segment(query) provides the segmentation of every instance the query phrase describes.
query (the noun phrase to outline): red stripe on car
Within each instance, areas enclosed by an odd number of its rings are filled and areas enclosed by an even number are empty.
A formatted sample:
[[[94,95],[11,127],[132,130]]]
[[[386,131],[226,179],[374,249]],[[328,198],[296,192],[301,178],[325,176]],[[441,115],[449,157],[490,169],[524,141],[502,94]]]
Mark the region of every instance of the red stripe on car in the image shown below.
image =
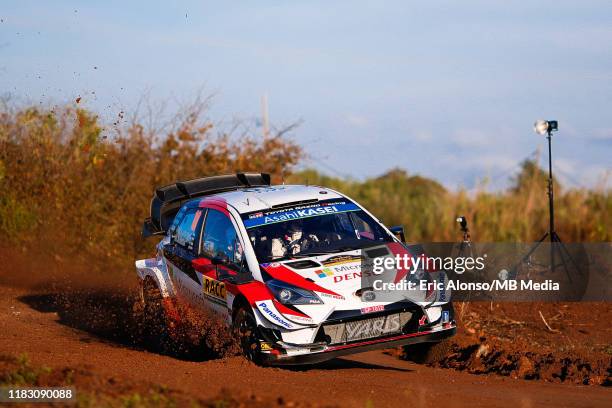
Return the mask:
[[[200,201],[198,206],[201,208],[209,208],[221,211],[223,213],[227,216],[229,216],[228,205],[226,200],[222,198],[218,197],[208,197],[204,198]]]
[[[237,285],[236,287],[241,294],[246,298],[250,305],[255,306],[255,302],[263,300],[269,300],[273,299],[273,295],[265,285],[262,282],[256,281],[245,283],[246,284]]]
[[[257,281],[254,281],[249,283],[238,285],[226,284],[226,289],[234,294],[241,293],[246,298],[250,305],[254,307],[256,306],[256,302],[264,300],[271,300],[276,309],[282,314],[291,315],[309,318],[309,316],[298,311],[289,308],[276,300],[265,284]]]
[[[313,282],[312,282],[281,264],[271,264],[266,267],[262,266],[266,272],[270,274],[275,279],[285,282],[303,289],[319,292],[341,297],[339,294],[320,286]]]
[[[401,281],[410,271],[412,260],[411,254],[407,251],[405,247],[398,243],[395,242],[387,244],[388,249],[393,253],[394,257],[398,255],[402,257],[405,255],[409,257],[409,263],[408,268],[404,269],[397,268],[397,273],[395,278],[394,283]],[[394,265],[397,267],[403,265],[403,262],[401,262],[400,265]]]
[[[344,345],[338,346],[334,346],[327,348],[326,352],[344,349],[349,348],[362,346],[384,342],[399,340],[412,337],[415,337],[432,333],[430,330],[426,332],[420,332],[391,337],[379,339]]]
[[[290,315],[304,317],[309,318],[311,317],[307,315],[296,310],[291,309],[274,299],[273,300],[273,304],[280,313],[284,315]]]

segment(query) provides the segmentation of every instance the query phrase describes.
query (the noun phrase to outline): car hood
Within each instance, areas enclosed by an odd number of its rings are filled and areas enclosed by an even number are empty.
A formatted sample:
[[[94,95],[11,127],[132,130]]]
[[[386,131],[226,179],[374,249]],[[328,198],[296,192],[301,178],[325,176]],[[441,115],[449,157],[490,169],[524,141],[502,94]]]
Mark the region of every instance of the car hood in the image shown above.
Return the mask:
[[[369,305],[390,303],[403,300],[418,301],[423,300],[421,295],[416,295],[412,293],[407,297],[400,291],[395,291],[387,296],[382,296],[379,302],[369,298],[366,302],[362,296],[364,292],[372,290],[372,282],[378,277],[373,274],[371,265],[365,264],[366,260],[361,251],[369,252],[372,248],[367,248],[323,255],[319,255],[263,264],[261,266],[272,278],[286,282],[296,286],[316,292],[326,304],[333,304],[336,309],[348,309],[361,308],[365,304]],[[388,250],[386,256],[409,254],[408,250],[402,245],[397,243],[389,243],[376,248]],[[384,279],[395,283],[403,279],[410,271],[394,269],[390,272],[385,272]],[[377,289],[376,294],[380,295],[383,291]]]

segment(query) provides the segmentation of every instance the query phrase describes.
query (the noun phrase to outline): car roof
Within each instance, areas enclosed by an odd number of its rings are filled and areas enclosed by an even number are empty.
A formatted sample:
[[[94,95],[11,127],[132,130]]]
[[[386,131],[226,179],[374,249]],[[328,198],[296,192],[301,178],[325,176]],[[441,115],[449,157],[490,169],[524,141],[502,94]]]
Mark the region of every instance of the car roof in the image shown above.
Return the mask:
[[[227,192],[219,193],[196,199],[189,203],[198,203],[211,198],[224,200],[228,205],[234,207],[240,214],[256,211],[261,211],[275,207],[294,203],[298,205],[303,202],[315,200],[322,200],[346,198],[333,190],[318,186],[292,185],[276,185],[272,186],[243,188]]]

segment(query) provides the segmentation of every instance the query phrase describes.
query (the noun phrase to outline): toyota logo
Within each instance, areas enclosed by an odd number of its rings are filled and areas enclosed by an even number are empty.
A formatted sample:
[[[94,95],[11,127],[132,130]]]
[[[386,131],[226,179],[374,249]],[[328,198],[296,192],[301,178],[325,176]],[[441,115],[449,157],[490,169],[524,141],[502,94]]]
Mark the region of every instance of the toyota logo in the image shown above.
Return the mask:
[[[362,300],[365,301],[374,301],[376,297],[375,293],[372,291],[364,291],[362,295]]]

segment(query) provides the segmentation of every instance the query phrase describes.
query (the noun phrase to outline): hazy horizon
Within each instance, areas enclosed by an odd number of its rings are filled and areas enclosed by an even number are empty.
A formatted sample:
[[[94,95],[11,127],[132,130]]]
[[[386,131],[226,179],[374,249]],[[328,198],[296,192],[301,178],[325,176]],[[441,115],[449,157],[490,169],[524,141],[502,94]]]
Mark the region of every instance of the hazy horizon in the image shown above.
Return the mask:
[[[271,123],[279,127],[300,120],[304,121],[293,136],[310,156],[303,166],[317,168],[324,173],[362,178],[377,176],[394,167],[438,180],[451,189],[474,187],[478,179],[491,178],[491,189],[503,188],[522,161],[540,147],[542,166],[546,164],[545,138],[533,134],[532,123],[538,118],[559,120],[560,131],[553,136],[556,175],[566,187],[595,187],[602,175],[611,173],[612,125],[607,123],[612,97],[612,3],[601,1],[543,1],[532,4],[476,1],[457,3],[447,0],[428,4],[347,2],[323,3],[246,2],[239,4],[187,2],[179,5],[161,2],[85,4],[62,0],[52,5],[30,1],[7,2],[0,15],[0,95],[19,101],[47,104],[71,102],[81,95],[81,105],[97,112],[109,123],[122,111],[131,113],[144,93],[149,92],[153,101],[169,101],[171,111],[175,100],[187,101],[201,89],[215,95],[209,116],[216,122],[227,122],[237,118],[255,126],[261,114],[260,100],[264,93],[268,97]]]

